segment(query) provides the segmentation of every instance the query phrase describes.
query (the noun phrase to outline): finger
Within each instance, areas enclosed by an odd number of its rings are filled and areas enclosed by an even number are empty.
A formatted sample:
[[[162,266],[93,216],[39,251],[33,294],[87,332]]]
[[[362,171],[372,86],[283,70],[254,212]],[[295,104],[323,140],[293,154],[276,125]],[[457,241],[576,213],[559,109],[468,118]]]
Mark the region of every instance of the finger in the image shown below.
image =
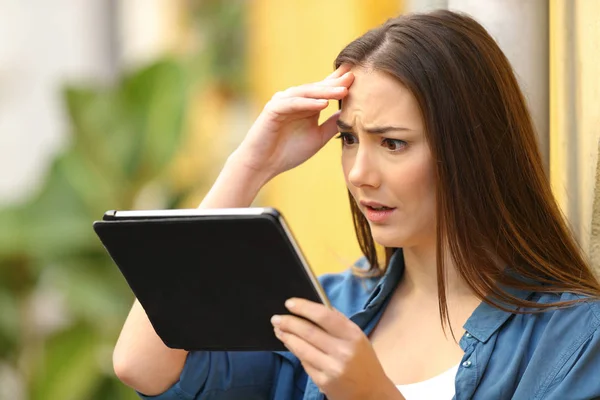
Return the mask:
[[[298,357],[306,372],[311,376],[312,376],[312,374],[317,372],[321,373],[323,371],[320,371],[317,367],[306,360],[303,360]],[[293,353],[286,343],[283,339],[283,336],[281,335],[281,331],[276,328],[275,327],[274,332],[275,336],[279,339],[286,348],[289,351]]]
[[[291,114],[303,112],[318,112],[324,109],[328,106],[328,101],[325,99],[317,99],[298,97],[288,98],[272,100],[265,106],[265,110],[273,114],[277,117],[283,117]]]
[[[321,136],[323,145],[333,138],[339,130],[338,125],[337,127],[337,122],[342,111],[338,110],[324,122],[319,126],[319,133]]]
[[[322,99],[337,100],[341,99],[347,95],[348,91],[347,87],[342,85],[338,86],[323,86],[315,84],[309,84],[290,88],[288,89],[278,96],[279,98],[302,97],[318,99]]]
[[[322,392],[325,389],[321,386],[324,386],[322,382],[327,382],[327,374],[324,372],[316,368],[310,364],[306,362],[302,362],[302,365],[305,371],[312,379]]]
[[[354,75],[350,70],[339,77],[335,78],[326,79],[322,81],[318,82],[316,82],[317,85],[328,86],[343,86],[348,87],[353,83],[354,79]]]
[[[306,373],[312,378],[313,382],[315,382],[321,390],[321,382],[326,381],[327,377],[327,374],[306,360],[299,359],[301,364]],[[293,352],[286,344],[282,342],[288,351]]]
[[[342,64],[331,74],[325,78],[325,80],[338,78],[340,77],[349,71],[353,67],[349,64]]]
[[[354,76],[350,71],[340,77],[302,85],[289,88],[283,91],[278,92],[273,95],[273,99],[277,99],[293,97],[328,98],[331,99],[340,99],[347,95],[347,90],[350,87],[354,80]]]
[[[354,339],[357,334],[357,330],[362,333],[360,328],[337,310],[328,308],[322,304],[316,303],[305,299],[293,298],[286,301],[285,305],[291,313],[303,317],[316,324],[332,336],[344,339]]]
[[[277,327],[274,330],[276,336],[286,347],[292,353],[304,364],[305,363],[309,365],[317,371],[325,371],[331,364],[334,360],[314,346],[294,334],[281,331]]]
[[[352,83],[354,79],[354,75],[351,71],[347,71],[340,76],[336,76],[329,78],[329,77],[321,81],[316,82],[309,85],[326,86],[342,86],[349,87]]]
[[[331,354],[329,353],[335,349],[336,341],[332,337],[316,325],[304,319],[291,315],[282,315],[280,316],[274,316],[271,320],[274,326],[274,327],[285,333],[290,333],[302,339],[326,354]]]

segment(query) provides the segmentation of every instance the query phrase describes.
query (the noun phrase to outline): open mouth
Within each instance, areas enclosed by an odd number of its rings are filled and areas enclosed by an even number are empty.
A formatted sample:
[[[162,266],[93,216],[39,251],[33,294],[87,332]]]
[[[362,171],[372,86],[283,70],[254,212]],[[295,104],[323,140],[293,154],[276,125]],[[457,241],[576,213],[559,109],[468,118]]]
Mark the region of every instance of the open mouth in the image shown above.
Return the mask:
[[[367,209],[373,211],[382,211],[391,210],[395,208],[396,207],[390,207],[378,202],[372,201],[367,201],[363,200],[359,202],[361,203],[360,204]]]
[[[390,207],[377,202],[371,201],[361,201],[360,203],[363,208],[364,215],[370,222],[375,223],[383,223],[389,219],[392,215],[394,213],[395,207]]]
[[[378,207],[372,206],[366,206],[367,209],[374,211],[382,211],[391,210],[395,208],[384,206],[376,206]]]

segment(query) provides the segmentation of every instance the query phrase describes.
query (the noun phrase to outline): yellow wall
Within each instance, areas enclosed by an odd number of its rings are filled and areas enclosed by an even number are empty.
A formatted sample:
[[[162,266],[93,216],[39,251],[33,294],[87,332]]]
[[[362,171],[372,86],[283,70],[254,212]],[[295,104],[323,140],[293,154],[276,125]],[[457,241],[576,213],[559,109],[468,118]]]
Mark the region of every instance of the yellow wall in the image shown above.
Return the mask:
[[[375,2],[359,0],[255,0],[250,3],[250,78],[258,112],[274,93],[287,87],[320,80],[331,72],[336,55],[346,44],[367,30],[398,14],[402,3],[398,0],[380,0]],[[335,140],[305,164],[278,177],[265,188],[259,204],[277,207],[286,218],[309,262],[317,274],[340,271],[347,268],[361,255],[354,234],[345,186],[339,160],[340,155],[339,144]],[[332,103],[322,117],[327,117],[335,110],[336,104]]]
[[[600,136],[600,0],[581,0],[575,1],[551,0],[550,5],[550,86],[551,114],[550,145],[550,172],[553,189],[565,213],[568,217],[584,250],[591,254],[593,263],[598,270],[600,259],[600,204],[594,204],[594,199],[598,194],[599,187],[596,166],[598,159],[598,143]]]

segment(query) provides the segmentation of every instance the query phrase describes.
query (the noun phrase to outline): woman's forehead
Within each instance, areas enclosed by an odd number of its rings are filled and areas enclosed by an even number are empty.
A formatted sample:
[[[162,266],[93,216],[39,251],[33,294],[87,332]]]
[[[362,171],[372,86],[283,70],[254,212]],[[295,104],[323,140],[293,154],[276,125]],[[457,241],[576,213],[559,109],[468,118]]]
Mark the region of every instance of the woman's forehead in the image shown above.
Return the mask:
[[[352,125],[359,123],[370,125],[375,124],[396,124],[411,125],[414,130],[422,125],[422,119],[418,104],[413,94],[398,80],[386,73],[372,69],[358,68],[353,68],[352,71],[355,76],[354,81],[350,87],[348,96],[343,99],[340,119]]]

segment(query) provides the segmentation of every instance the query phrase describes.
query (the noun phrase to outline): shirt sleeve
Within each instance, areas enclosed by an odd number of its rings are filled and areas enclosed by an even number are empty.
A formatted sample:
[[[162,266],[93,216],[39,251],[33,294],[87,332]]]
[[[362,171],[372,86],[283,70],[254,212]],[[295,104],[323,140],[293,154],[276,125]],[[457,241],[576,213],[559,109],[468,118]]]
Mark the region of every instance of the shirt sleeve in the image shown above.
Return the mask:
[[[554,369],[550,372],[552,377],[547,384],[542,385],[534,399],[554,400],[565,399],[600,399],[600,333],[597,328],[578,342],[574,340],[572,349],[564,357],[558,365],[554,365]]]
[[[214,399],[223,400],[246,399],[250,400],[270,398],[273,384],[282,361],[281,357],[277,354],[272,352],[190,352],[187,358],[178,382],[165,392],[156,396],[147,396],[138,392],[140,398],[146,400],[210,400]]]

